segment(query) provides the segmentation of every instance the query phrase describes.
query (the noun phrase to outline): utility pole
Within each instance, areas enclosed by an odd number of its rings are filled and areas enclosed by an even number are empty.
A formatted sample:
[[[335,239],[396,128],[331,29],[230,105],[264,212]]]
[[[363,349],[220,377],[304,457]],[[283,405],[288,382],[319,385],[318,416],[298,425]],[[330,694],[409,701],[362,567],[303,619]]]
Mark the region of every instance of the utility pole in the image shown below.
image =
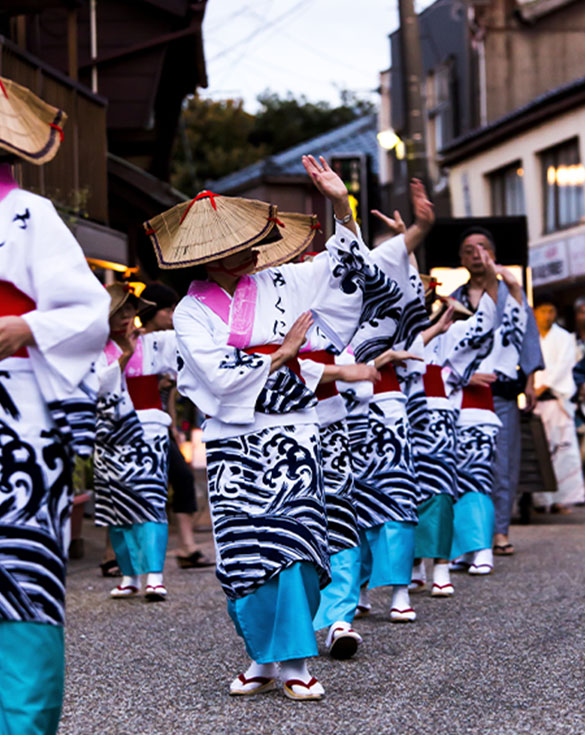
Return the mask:
[[[428,175],[425,136],[425,122],[422,93],[423,71],[418,19],[414,7],[414,0],[398,0],[399,7],[401,51],[403,71],[404,94],[406,111],[406,152],[408,173],[409,179],[415,177],[421,179],[428,186]]]

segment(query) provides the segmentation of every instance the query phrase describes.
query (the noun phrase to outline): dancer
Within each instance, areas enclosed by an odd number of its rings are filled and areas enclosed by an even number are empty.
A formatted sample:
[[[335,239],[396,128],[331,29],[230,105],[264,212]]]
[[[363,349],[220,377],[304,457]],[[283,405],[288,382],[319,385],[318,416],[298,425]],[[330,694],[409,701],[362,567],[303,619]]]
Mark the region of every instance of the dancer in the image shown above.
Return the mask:
[[[454,527],[451,570],[466,571],[473,575],[486,575],[493,571],[492,539],[494,527],[494,507],[491,497],[493,481],[492,467],[498,433],[501,423],[494,409],[491,384],[500,377],[509,379],[516,375],[519,354],[522,347],[528,316],[521,287],[509,270],[501,266],[495,266],[495,271],[503,280],[508,292],[502,317],[494,333],[493,347],[458,394],[452,394],[460,410],[457,426],[457,470],[458,496],[454,509]],[[486,267],[488,280],[495,281],[483,248],[480,254]],[[497,280],[488,290],[493,290],[497,285]]]
[[[7,79],[0,78],[0,420],[0,731],[6,735],[54,735],[58,730],[64,687],[64,639],[65,571],[68,546],[68,526],[72,500],[71,463],[73,450],[85,456],[91,451],[95,421],[95,395],[92,366],[102,350],[107,336],[107,295],[89,269],[79,246],[49,200],[20,189],[12,175],[11,164],[22,161],[40,165],[52,159],[59,148],[66,113],[43,102],[27,89]]]
[[[312,326],[340,348],[347,344],[356,328],[351,315],[361,311],[361,293],[350,280],[358,263],[354,251],[366,249],[358,240],[345,185],[324,161],[305,156],[302,162],[321,192],[330,199],[337,221],[335,235],[327,245],[328,255],[311,262],[276,267],[306,249],[318,225],[311,216],[278,214],[275,207],[259,202],[221,197],[208,192],[146,223],[162,268],[200,266],[186,296],[177,307],[174,318],[181,358],[178,388],[209,416],[204,426],[207,455],[210,503],[217,554],[217,575],[228,598],[228,610],[253,663],[231,683],[230,694],[251,695],[273,688],[278,675],[284,682],[284,695],[297,700],[321,699],[325,693],[320,683],[307,671],[306,658],[318,654],[312,621],[319,602],[319,588],[330,580],[317,416],[313,391],[321,378],[323,366],[311,376],[310,364],[299,366],[296,356]]]
[[[173,491],[172,498],[172,510],[176,517],[179,545],[176,555],[178,566],[183,569],[214,566],[214,562],[207,557],[196,545],[193,529],[193,515],[196,510],[195,482],[192,470],[180,451],[175,407],[176,389],[174,377],[166,376],[168,387],[160,390],[162,407],[171,417],[169,432],[168,479]],[[145,308],[140,315],[144,335],[153,332],[173,329],[172,319],[175,306],[179,299],[178,294],[172,289],[161,283],[154,282],[148,285],[141,294],[142,299],[153,302],[154,306]]]
[[[168,537],[168,526],[166,514],[169,416],[162,409],[158,385],[158,374],[176,372],[177,356],[174,331],[160,331],[139,335],[133,324],[138,308],[153,305],[134,296],[128,284],[117,283],[108,287],[110,298],[110,339],[97,367],[100,384],[100,399],[98,403],[98,427],[94,461],[96,503],[95,510],[96,525],[108,527],[110,540],[123,576],[120,584],[110,591],[113,598],[130,598],[140,593],[140,575],[146,575],[145,597],[149,601],[163,601],[168,594],[162,578]]]
[[[448,597],[455,593],[449,572],[449,562],[453,538],[454,502],[457,496],[457,425],[458,410],[448,398],[474,373],[479,363],[492,347],[496,314],[497,286],[494,266],[491,292],[481,297],[476,314],[465,321],[453,322],[455,308],[450,305],[423,334],[426,369],[420,380],[420,387],[411,386],[415,394],[420,390],[425,400],[425,408],[411,418],[414,457],[420,491],[418,511],[419,521],[415,534],[415,557],[410,590],[419,591],[426,589],[426,575],[424,559],[433,559],[433,577],[431,597]],[[429,308],[434,300],[431,296]],[[484,253],[486,261],[490,258]]]
[[[433,208],[420,181],[413,181],[411,188],[416,223],[406,231],[380,244],[371,254],[371,260],[386,279],[381,311],[364,320],[351,343],[357,361],[365,361],[374,358],[374,364],[383,376],[376,384],[369,404],[367,428],[362,422],[352,422],[352,442],[356,487],[355,496],[362,541],[362,592],[358,605],[358,614],[366,614],[370,608],[367,589],[379,586],[393,586],[389,618],[395,623],[414,622],[416,614],[411,605],[408,591],[414,556],[414,534],[417,521],[417,505],[418,489],[412,453],[409,422],[406,407],[407,397],[400,384],[394,364],[410,360],[421,361],[421,356],[412,350],[418,335],[428,324],[426,312],[411,283],[409,257],[435,222]],[[396,231],[396,221],[377,213],[392,229]]]
[[[311,352],[313,360],[323,361],[325,365],[321,380],[316,390],[326,507],[329,550],[331,569],[331,582],[321,592],[319,608],[313,620],[315,630],[329,627],[326,643],[330,654],[335,659],[347,659],[354,655],[363,638],[351,627],[359,600],[360,588],[360,540],[354,501],[354,486],[348,429],[346,421],[347,411],[335,381],[342,381],[344,385],[365,382],[371,384],[381,376],[373,366],[362,364],[337,364],[332,352]],[[299,356],[303,360],[302,351]]]

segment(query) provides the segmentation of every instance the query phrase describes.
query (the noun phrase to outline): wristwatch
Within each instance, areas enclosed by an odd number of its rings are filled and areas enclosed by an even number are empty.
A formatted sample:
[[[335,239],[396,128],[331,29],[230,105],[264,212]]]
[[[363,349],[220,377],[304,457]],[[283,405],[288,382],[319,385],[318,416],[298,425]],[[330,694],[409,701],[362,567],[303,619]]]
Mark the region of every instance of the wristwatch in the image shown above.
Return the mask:
[[[337,223],[345,225],[353,219],[353,214],[350,212],[342,218],[341,219],[334,215],[334,218]]]

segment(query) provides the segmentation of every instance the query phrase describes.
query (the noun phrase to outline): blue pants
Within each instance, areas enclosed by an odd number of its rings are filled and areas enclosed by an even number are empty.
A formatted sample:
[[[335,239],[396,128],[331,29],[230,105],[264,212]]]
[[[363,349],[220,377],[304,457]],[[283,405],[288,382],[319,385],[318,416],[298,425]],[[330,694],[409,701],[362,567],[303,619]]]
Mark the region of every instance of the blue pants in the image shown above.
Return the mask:
[[[430,498],[419,506],[419,523],[416,528],[415,535],[415,557],[421,559],[449,559],[452,545],[454,516],[453,501],[451,497],[443,492]]]
[[[319,630],[339,621],[352,622],[359,601],[360,585],[361,551],[360,547],[355,547],[337,552],[330,557],[331,567],[331,582],[322,590],[319,608],[313,622],[314,629]]]
[[[120,569],[125,576],[136,576],[152,572],[157,573],[163,572],[168,538],[168,523],[146,522],[129,526],[109,526],[109,532],[110,538]]]
[[[228,600],[228,611],[239,635],[243,638],[248,656],[258,663],[268,663],[315,656],[318,652],[313,625],[313,618],[319,606],[319,576],[315,567],[309,562],[296,562],[251,593],[237,600]]]
[[[495,411],[502,424],[496,442],[496,449],[493,467],[494,480],[492,490],[492,499],[495,511],[495,527],[494,532],[507,535],[513,507],[517,492],[521,457],[521,440],[520,413],[516,400],[509,400],[496,396],[494,400]]]
[[[483,493],[477,492],[467,492],[454,504],[454,523],[453,544],[451,549],[450,558],[454,559],[465,553],[491,548],[494,529],[494,507],[491,497]]]
[[[5,735],[55,735],[58,729],[64,691],[65,662],[64,657],[64,632],[63,627],[38,623],[0,621],[0,734]]]
[[[381,525],[360,531],[362,556],[361,565],[361,584],[368,584],[369,589],[381,586],[394,585],[408,585],[411,580],[415,543],[415,523],[389,521]]]

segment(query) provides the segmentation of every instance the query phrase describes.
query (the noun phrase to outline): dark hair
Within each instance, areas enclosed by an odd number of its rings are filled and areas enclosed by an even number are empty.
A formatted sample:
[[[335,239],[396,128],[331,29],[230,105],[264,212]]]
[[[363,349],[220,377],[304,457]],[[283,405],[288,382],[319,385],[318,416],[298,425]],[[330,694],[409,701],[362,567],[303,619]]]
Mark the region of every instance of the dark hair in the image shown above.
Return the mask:
[[[474,235],[481,235],[486,238],[491,245],[491,246],[495,255],[496,251],[496,247],[495,242],[493,236],[489,230],[480,226],[473,226],[466,229],[461,235],[459,241],[459,251],[461,251],[461,248],[464,242],[469,236]]]
[[[155,303],[155,306],[148,306],[141,313],[141,320],[144,325],[153,318],[159,310],[175,306],[179,299],[177,292],[173,289],[159,282],[154,282],[146,286],[141,294],[141,298]]]
[[[535,309],[543,305],[551,305],[558,310],[557,302],[553,294],[545,291],[539,293],[534,296],[533,304],[533,308]]]
[[[187,293],[190,283],[194,280],[203,281],[207,280],[207,274],[205,265],[199,265],[186,268],[172,269],[163,271],[159,274],[162,280],[173,288],[180,298]]]

